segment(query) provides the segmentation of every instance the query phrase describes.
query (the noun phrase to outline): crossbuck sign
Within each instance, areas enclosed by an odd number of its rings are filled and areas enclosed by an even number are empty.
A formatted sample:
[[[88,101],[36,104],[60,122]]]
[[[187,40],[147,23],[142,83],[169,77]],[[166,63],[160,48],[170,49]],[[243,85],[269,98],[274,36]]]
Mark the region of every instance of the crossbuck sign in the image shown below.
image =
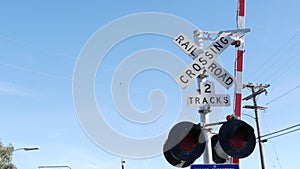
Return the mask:
[[[182,88],[186,88],[191,82],[201,74],[204,69],[213,77],[224,87],[228,90],[234,83],[234,77],[227,71],[215,61],[216,57],[220,55],[231,43],[233,41],[227,33],[222,33],[206,50],[202,52],[194,43],[183,34],[179,34],[173,41],[176,45],[180,47],[183,51],[193,57],[194,61],[180,74],[176,77],[176,81]]]

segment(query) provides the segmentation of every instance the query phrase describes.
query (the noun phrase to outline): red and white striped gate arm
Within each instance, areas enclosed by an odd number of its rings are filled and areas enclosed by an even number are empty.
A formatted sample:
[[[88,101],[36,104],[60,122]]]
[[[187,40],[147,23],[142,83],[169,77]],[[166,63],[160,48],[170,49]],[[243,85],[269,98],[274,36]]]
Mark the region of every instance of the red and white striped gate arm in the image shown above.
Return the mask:
[[[234,112],[236,117],[240,118],[241,116],[241,109],[242,103],[241,105],[242,99],[242,89],[243,85],[242,78],[243,67],[244,47],[244,36],[242,37],[240,37],[240,45],[237,49],[236,59],[235,76],[236,80],[235,91]],[[238,8],[237,27],[239,29],[244,29],[245,27],[245,1],[247,0],[238,0]]]
[[[239,39],[241,41],[240,45],[237,49],[236,59],[235,76],[236,80],[234,102],[234,113],[237,118],[240,118],[241,116],[242,104],[242,90],[243,86],[242,77],[243,67],[244,47],[245,43],[244,42],[244,36]],[[244,29],[245,27],[245,12],[246,0],[238,0],[237,27],[239,29]],[[233,158],[233,163],[239,164],[239,159],[237,158]]]

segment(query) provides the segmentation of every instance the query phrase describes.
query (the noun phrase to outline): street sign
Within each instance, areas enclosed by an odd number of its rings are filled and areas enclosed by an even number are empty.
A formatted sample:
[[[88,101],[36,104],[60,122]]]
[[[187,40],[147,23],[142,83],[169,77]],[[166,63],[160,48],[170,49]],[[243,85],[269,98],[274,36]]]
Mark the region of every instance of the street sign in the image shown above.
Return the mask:
[[[215,61],[212,62],[214,63],[209,64],[211,65],[207,67],[206,71],[213,77],[224,87],[227,89],[229,89],[234,83],[234,78],[231,74]]]
[[[204,106],[209,105],[207,106],[215,107],[230,106],[230,96],[227,94],[203,94],[205,95],[200,94],[202,95],[197,95],[189,96],[187,102],[188,100],[188,106]]]
[[[215,92],[214,83],[210,81],[206,81],[204,82],[200,82],[200,93],[203,94],[214,94]]]
[[[173,40],[174,43],[180,48],[188,55],[194,59],[201,53],[204,52],[200,49],[199,49],[197,45],[191,40],[186,36],[185,35],[181,33],[182,34],[180,34],[174,39]]]
[[[209,81],[205,81],[207,82],[201,82],[200,85],[200,95],[193,95],[188,97],[187,102],[188,106],[204,106],[209,105],[207,106],[215,107],[230,106],[230,96],[227,94],[215,94],[214,85],[214,83]]]
[[[194,169],[239,169],[239,165],[235,164],[194,164],[196,165],[191,165],[191,167],[189,168]]]
[[[216,57],[218,56],[231,44],[232,40],[227,33],[222,33],[203,53],[202,50],[195,46],[195,44],[185,36],[181,34],[172,41],[183,50],[187,54],[194,58],[194,60],[182,73],[177,76],[175,80],[182,88],[186,88],[190,83],[202,73],[202,70],[206,69],[209,74],[213,77],[223,86],[228,90],[233,84],[234,80],[233,76],[215,61]],[[196,54],[201,53],[198,55]]]

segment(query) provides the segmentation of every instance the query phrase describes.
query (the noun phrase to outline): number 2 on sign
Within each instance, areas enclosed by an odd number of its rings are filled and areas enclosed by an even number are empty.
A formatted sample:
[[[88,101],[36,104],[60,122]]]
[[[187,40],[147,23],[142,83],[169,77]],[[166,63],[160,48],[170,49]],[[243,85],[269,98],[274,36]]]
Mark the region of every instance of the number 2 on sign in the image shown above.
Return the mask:
[[[213,82],[201,82],[200,85],[200,94],[214,94],[215,90],[214,92],[214,86]]]
[[[210,84],[206,84],[204,85],[206,89],[203,91],[206,93],[211,93],[211,85]]]

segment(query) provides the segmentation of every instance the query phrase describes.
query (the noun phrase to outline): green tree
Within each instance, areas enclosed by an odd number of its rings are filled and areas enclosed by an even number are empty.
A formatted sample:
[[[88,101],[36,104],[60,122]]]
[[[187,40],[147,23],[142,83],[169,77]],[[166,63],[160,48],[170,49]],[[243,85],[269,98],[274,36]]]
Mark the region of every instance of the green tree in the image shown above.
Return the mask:
[[[17,168],[12,162],[12,157],[14,149],[13,145],[11,143],[7,146],[3,146],[3,144],[1,140],[0,143],[0,169],[17,169]]]

